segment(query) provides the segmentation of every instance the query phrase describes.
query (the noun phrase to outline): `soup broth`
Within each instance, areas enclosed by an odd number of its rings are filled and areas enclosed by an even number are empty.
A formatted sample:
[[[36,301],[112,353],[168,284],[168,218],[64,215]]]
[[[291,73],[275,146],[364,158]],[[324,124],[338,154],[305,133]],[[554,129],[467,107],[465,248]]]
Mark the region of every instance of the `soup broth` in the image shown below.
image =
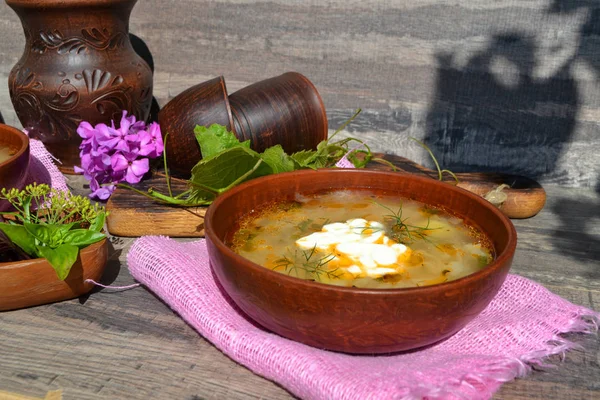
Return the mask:
[[[16,154],[17,150],[14,149],[8,146],[2,145],[0,143],[0,163],[2,163],[8,160],[14,155]]]
[[[424,286],[455,280],[480,270],[493,260],[492,248],[484,235],[458,218],[442,210],[396,196],[378,195],[362,191],[336,191],[307,197],[297,196],[296,201],[273,204],[244,218],[229,244],[232,249],[243,257],[272,270],[300,278],[341,286],[368,288],[394,288]]]

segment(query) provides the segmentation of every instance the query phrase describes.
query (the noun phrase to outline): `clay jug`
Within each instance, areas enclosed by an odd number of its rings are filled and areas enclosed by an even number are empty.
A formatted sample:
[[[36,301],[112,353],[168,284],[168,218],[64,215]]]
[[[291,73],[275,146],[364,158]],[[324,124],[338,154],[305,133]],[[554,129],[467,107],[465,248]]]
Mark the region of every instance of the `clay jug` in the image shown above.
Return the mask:
[[[32,137],[42,141],[52,155],[59,159],[61,171],[71,173],[72,167],[80,163],[78,146],[82,141],[75,131],[82,120],[95,124],[100,122],[109,123],[111,119],[120,120],[122,110],[127,110],[139,119],[145,120],[148,116],[152,99],[152,71],[146,62],[136,54],[131,44],[128,30],[130,13],[137,0],[6,0],[7,4],[18,14],[23,26],[26,42],[23,55],[11,71],[9,77],[9,90],[11,99],[20,122]]]

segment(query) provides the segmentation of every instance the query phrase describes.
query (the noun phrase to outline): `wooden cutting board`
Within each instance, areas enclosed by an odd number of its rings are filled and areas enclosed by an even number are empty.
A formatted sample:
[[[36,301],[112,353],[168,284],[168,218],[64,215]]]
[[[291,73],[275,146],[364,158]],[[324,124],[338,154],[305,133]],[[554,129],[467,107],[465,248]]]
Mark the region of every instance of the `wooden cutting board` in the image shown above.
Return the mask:
[[[107,220],[108,229],[111,235],[133,237],[148,235],[162,235],[174,237],[204,237],[204,215],[207,207],[179,208],[161,204],[130,190],[118,188],[111,197],[107,205],[109,213]],[[543,207],[546,200],[545,191],[539,183],[531,179],[515,175],[488,173],[458,173],[459,182],[458,186],[481,196],[503,184],[510,185],[503,191],[508,197],[500,208],[509,218],[526,218],[536,215]],[[394,164],[399,171],[429,176],[433,179],[437,179],[437,172],[425,168],[405,158],[397,156],[377,154],[374,156],[383,158]],[[168,193],[164,176],[156,176],[135,186],[143,192],[152,187],[163,193]],[[186,184],[172,181],[173,193],[179,193],[186,189]],[[392,170],[389,166],[377,163],[372,163],[366,168],[378,170]],[[454,182],[453,177],[445,176],[443,181]]]

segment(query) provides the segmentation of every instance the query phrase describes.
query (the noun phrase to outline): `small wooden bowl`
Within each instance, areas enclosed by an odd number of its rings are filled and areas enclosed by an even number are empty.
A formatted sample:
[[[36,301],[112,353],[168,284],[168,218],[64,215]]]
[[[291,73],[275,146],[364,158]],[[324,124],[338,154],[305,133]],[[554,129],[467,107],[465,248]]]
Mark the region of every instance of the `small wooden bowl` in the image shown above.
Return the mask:
[[[307,170],[268,176],[251,180],[219,196],[209,208],[205,217],[205,231],[210,262],[215,274],[225,291],[247,315],[266,328],[284,337],[316,347],[342,352],[370,354],[395,352],[426,346],[451,336],[479,314],[490,302],[503,284],[511,264],[517,241],[516,231],[510,220],[495,207],[480,197],[465,190],[429,178],[394,172],[358,170]],[[278,200],[293,200],[295,195],[321,192],[336,189],[367,189],[376,193],[384,192],[414,199],[437,207],[441,207],[462,218],[469,224],[477,226],[491,239],[496,253],[496,259],[482,270],[457,280],[433,286],[398,289],[369,289],[341,287],[303,280],[276,272],[258,265],[234,253],[224,242],[237,227],[240,219],[254,209]]]
[[[93,244],[81,250],[77,259],[65,281],[59,280],[54,269],[47,260],[42,258],[6,263],[0,263],[0,311],[17,309],[60,301],[74,298],[89,292],[95,285],[83,281],[87,279],[99,281],[104,271],[108,256],[108,244],[107,239],[101,241]]]
[[[279,76],[264,80],[246,87],[234,93],[229,96],[236,136],[241,140],[251,140],[251,148],[259,152],[280,143],[287,154],[307,149],[315,149],[320,142],[328,137],[328,123],[324,104],[316,88],[308,78],[296,72],[288,72]]]
[[[22,188],[28,171],[30,158],[30,148],[28,136],[19,130],[13,127],[4,124],[0,124],[0,147],[8,146],[14,154],[7,160],[0,163],[0,188]],[[10,205],[4,201],[0,201],[0,211],[6,211]]]
[[[224,78],[220,76],[210,80],[191,87],[187,89],[169,101],[160,111],[158,115],[158,120],[163,135],[169,134],[167,141],[166,150],[168,166],[174,175],[182,177],[189,177],[192,168],[202,158],[199,146],[195,137],[194,131],[195,125],[208,126],[215,124],[220,124],[232,130],[233,123]]]

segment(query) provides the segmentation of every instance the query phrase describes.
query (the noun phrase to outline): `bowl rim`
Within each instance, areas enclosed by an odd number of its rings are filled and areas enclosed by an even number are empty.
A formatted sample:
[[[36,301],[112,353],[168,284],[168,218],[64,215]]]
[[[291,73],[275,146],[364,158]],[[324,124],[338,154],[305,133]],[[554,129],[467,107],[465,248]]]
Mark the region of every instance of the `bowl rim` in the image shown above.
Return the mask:
[[[30,141],[29,137],[25,133],[14,127],[6,124],[0,124],[0,134],[4,134],[4,132],[8,132],[8,134],[18,136],[22,140],[21,146],[17,152],[7,160],[3,162],[0,162],[0,169],[17,161],[27,150],[30,146]]]
[[[331,291],[341,293],[364,294],[386,296],[397,294],[423,294],[427,292],[432,292],[458,290],[491,275],[508,263],[513,256],[516,249],[517,239],[516,229],[508,217],[503,214],[498,208],[479,196],[462,188],[428,177],[420,176],[404,172],[399,172],[359,169],[346,169],[325,168],[317,170],[301,170],[264,176],[247,181],[218,196],[209,207],[205,215],[205,238],[211,242],[222,253],[234,259],[238,263],[255,272],[276,278],[288,283],[312,289]],[[394,174],[400,174],[408,178],[454,191],[479,203],[490,210],[502,223],[508,234],[506,249],[496,257],[492,263],[478,271],[458,279],[451,281],[427,286],[383,289],[347,287],[327,284],[303,279],[287,275],[271,270],[249,260],[231,250],[223,241],[219,239],[213,229],[213,220],[215,212],[227,198],[235,196],[250,187],[262,185],[278,179],[282,174],[311,175],[317,173],[350,174],[371,174],[383,176]]]

